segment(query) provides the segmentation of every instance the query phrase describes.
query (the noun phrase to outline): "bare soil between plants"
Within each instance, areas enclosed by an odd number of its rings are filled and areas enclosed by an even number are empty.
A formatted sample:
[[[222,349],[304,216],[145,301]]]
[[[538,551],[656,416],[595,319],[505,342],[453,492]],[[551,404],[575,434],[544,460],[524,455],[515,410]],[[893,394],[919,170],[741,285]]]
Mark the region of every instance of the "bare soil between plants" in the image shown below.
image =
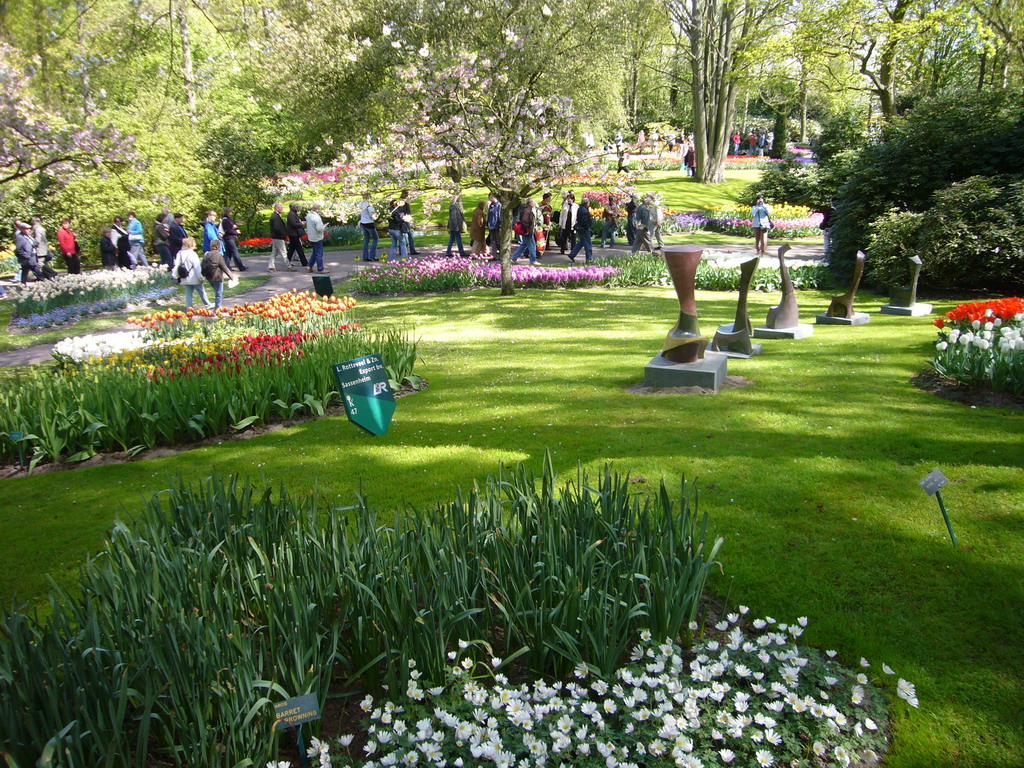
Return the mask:
[[[941,398],[973,407],[993,407],[1024,410],[1024,396],[998,392],[978,387],[973,387],[942,378],[929,369],[913,375],[910,381],[912,385],[923,391]]]
[[[98,454],[86,460],[78,462],[61,461],[37,465],[30,473],[28,469],[13,465],[0,466],[0,480],[79,469],[90,467],[120,464],[174,456],[201,447],[239,441],[278,431],[321,418],[343,415],[345,411],[343,406],[337,405],[326,409],[323,417],[312,415],[284,419],[256,427],[250,427],[242,431],[209,437],[195,442],[170,446],[161,446],[133,453],[125,451]],[[400,398],[422,391],[429,385],[426,379],[420,377],[421,385],[417,390],[407,385],[395,392],[395,397]]]
[[[627,388],[628,393],[642,395],[668,395],[672,394],[683,395],[712,395],[717,393],[712,389],[697,386],[683,387],[648,387],[642,384],[636,384]],[[718,392],[754,385],[754,381],[741,376],[733,375],[727,375]]]

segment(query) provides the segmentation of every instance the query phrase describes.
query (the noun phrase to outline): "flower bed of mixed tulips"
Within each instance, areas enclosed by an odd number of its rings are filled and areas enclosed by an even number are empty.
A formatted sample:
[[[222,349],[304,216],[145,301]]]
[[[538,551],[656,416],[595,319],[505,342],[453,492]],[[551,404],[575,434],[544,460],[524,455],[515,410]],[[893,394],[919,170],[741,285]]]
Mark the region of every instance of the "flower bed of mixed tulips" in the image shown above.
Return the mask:
[[[161,445],[183,444],[297,415],[324,415],[325,409],[339,400],[331,364],[373,352],[380,352],[395,389],[412,376],[417,344],[402,330],[366,331],[346,320],[346,313],[355,303],[353,299],[293,293],[268,301],[219,312],[163,312],[137,321],[144,330],[95,339],[70,339],[55,347],[56,371],[34,369],[10,381],[0,394],[0,433],[23,432],[20,441],[0,440],[0,458],[10,462],[22,454],[34,465],[42,461],[79,461],[101,452],[126,451],[131,453]]]
[[[821,235],[819,225],[823,218],[822,214],[805,207],[782,204],[772,207],[771,218],[774,227],[768,232],[769,239],[786,239]],[[706,220],[701,228],[710,231],[740,236],[753,237],[753,228],[749,209],[711,209],[705,213]]]
[[[500,264],[492,262],[486,256],[469,258],[436,256],[409,260],[400,264],[359,271],[354,278],[357,291],[368,294],[437,292],[456,291],[479,287],[500,286]],[[591,266],[567,267],[541,267],[513,264],[511,277],[518,288],[574,288],[607,285],[617,272],[616,268]]]
[[[121,309],[133,304],[144,304],[175,295],[178,290],[176,283],[165,269],[156,266],[133,269],[95,270],[76,275],[62,275],[53,279],[14,286],[11,291],[14,310],[11,325],[15,328],[39,328],[59,325],[92,314]]]
[[[929,362],[938,375],[967,385],[989,387],[995,391],[1024,395],[1024,298],[1016,297],[996,300],[961,304],[933,322],[939,329],[935,355]]]

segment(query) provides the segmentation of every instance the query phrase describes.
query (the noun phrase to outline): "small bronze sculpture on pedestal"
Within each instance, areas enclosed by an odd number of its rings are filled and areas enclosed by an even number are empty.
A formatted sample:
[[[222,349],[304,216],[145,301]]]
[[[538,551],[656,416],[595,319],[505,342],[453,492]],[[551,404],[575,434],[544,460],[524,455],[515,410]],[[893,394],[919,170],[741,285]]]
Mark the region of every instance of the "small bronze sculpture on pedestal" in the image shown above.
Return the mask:
[[[770,329],[792,328],[799,325],[799,309],[796,301],[795,292],[784,257],[791,248],[787,243],[778,248],[779,267],[782,283],[782,297],[779,305],[770,308],[767,315],[766,326]]]
[[[718,330],[715,334],[710,346],[711,351],[733,352],[750,357],[756,353],[751,340],[752,329],[747,308],[747,297],[752,280],[759,263],[759,257],[755,257],[741,264],[741,278],[736,312],[731,331],[725,332]]]
[[[695,301],[695,275],[703,250],[700,246],[684,245],[664,248],[664,254],[680,306],[679,318],[675,326],[666,337],[661,356],[676,363],[690,363],[703,358],[709,340],[700,334]]]
[[[910,281],[908,286],[898,287],[893,286],[890,290],[890,305],[894,307],[912,307],[917,303],[916,298],[917,286],[923,262],[919,256],[911,256],[907,258],[910,271]]]
[[[866,258],[866,254],[862,251],[858,251],[851,285],[847,292],[833,297],[825,316],[849,319],[854,317],[853,303],[863,274]]]

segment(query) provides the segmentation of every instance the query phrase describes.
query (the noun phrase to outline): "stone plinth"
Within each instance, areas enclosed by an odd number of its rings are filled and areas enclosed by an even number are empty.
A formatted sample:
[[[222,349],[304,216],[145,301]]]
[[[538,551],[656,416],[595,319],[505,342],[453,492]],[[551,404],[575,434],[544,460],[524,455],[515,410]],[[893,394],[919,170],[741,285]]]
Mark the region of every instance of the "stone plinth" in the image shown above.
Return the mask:
[[[866,313],[854,312],[851,317],[843,317],[831,316],[826,313],[821,313],[816,316],[816,324],[831,325],[856,326],[866,324],[870,322],[870,316]]]
[[[717,393],[725,379],[727,372],[727,357],[722,353],[706,352],[705,357],[689,363],[677,363],[664,357],[659,353],[645,366],[644,385],[650,387],[700,387]]]
[[[780,328],[772,328],[766,325],[755,328],[753,332],[753,337],[767,339],[794,339],[798,340],[812,336],[814,331],[813,326],[809,324],[802,323],[795,326]]]
[[[933,305],[928,303],[916,303],[911,306],[899,306],[890,304],[884,305],[880,308],[880,313],[889,315],[917,317],[931,315],[933,310]]]

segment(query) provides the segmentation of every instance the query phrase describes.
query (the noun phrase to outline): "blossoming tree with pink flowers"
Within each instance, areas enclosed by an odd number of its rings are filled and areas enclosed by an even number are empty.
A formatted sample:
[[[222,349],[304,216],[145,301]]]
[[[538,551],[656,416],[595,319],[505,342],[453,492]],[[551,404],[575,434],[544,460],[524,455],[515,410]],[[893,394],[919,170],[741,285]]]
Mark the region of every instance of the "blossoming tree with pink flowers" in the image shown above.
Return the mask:
[[[4,194],[3,185],[41,171],[59,180],[84,167],[101,168],[110,164],[126,165],[136,161],[131,139],[113,127],[99,127],[89,123],[75,125],[45,114],[29,93],[25,76],[13,50],[0,42],[0,195]]]
[[[402,111],[410,117],[391,126],[390,134],[371,147],[359,150],[349,146],[351,165],[362,170],[347,177],[350,182],[367,176],[372,186],[389,185],[439,189],[453,195],[465,187],[482,186],[493,192],[502,205],[500,245],[502,295],[514,294],[510,260],[514,214],[525,199],[539,193],[547,183],[582,169],[589,161],[579,140],[579,119],[569,97],[541,95],[537,86],[541,73],[530,70],[522,40],[514,39],[494,56],[463,51],[444,57],[435,57],[425,44],[419,51],[419,60],[399,71]]]

